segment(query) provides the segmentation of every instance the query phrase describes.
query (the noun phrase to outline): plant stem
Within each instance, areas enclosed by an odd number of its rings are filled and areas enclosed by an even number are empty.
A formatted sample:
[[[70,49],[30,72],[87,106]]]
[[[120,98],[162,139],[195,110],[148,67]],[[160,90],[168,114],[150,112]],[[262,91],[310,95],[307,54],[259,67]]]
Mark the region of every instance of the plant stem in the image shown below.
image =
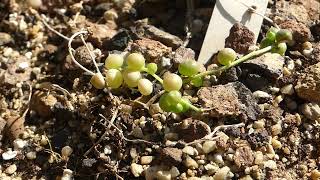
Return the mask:
[[[189,107],[193,110],[197,112],[201,112],[202,110],[199,108],[193,105],[188,101],[182,98],[180,102],[180,103]]]
[[[228,69],[237,65],[254,57],[257,56],[261,55],[271,50],[272,48],[272,46],[268,46],[264,48],[256,51],[254,51],[240,58],[226,66],[222,66],[217,69],[212,70],[203,72],[196,75],[190,78],[196,78],[203,77],[207,75],[210,75],[220,73]]]
[[[145,72],[146,72],[152,76],[158,81],[162,84],[163,84],[163,80],[156,74],[154,73],[150,73],[147,68],[145,68],[141,69]]]

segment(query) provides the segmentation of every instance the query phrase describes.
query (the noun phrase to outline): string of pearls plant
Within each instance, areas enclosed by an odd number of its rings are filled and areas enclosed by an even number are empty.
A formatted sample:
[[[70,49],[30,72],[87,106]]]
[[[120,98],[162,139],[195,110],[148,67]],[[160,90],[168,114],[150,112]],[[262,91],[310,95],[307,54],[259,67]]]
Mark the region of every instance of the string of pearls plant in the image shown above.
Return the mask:
[[[159,102],[161,109],[167,112],[182,113],[191,109],[198,112],[205,111],[191,104],[189,100],[181,95],[180,89],[184,83],[188,83],[196,87],[201,87],[203,84],[203,77],[210,75],[218,75],[227,70],[237,65],[254,57],[259,56],[267,52],[278,53],[281,55],[285,54],[287,47],[286,43],[292,41],[292,35],[290,31],[284,29],[280,29],[272,27],[268,31],[265,38],[260,44],[260,49],[252,52],[237,59],[237,54],[232,48],[225,48],[219,51],[217,58],[218,61],[221,66],[213,70],[205,71],[200,73],[200,65],[194,60],[186,60],[179,65],[178,70],[179,75],[175,73],[168,72],[163,75],[163,79],[156,74],[158,69],[157,64],[153,63],[146,64],[144,56],[139,53],[132,53],[124,58],[122,55],[116,54],[111,54],[106,58],[104,66],[105,70],[103,75],[100,71],[95,60],[83,38],[83,34],[87,34],[87,31],[81,31],[74,34],[70,39],[68,45],[70,55],[75,64],[92,76],[90,82],[97,89],[109,88],[114,89],[120,88],[125,85],[131,88],[137,88],[140,93],[145,96],[152,94],[153,90],[153,84],[149,79],[144,78],[143,74],[147,73],[156,79],[162,86],[165,91],[165,93],[160,97]],[[89,52],[97,72],[95,73],[89,70],[76,61],[73,54],[74,50],[71,45],[72,41],[78,36],[81,36],[82,41],[86,46]]]

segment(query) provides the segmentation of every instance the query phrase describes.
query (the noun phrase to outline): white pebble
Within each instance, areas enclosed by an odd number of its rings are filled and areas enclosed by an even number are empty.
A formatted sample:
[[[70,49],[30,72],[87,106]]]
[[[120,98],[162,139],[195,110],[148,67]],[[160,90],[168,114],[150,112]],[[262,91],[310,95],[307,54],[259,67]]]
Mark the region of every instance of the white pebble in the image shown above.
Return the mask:
[[[287,67],[289,71],[290,69],[290,71],[294,70],[295,66],[293,59],[292,61],[291,59],[288,63]]]
[[[182,152],[191,156],[194,156],[195,154],[195,149],[194,148],[190,146],[187,146],[183,148],[182,151]]]
[[[40,8],[42,5],[42,0],[28,0],[27,2],[29,6],[30,6],[35,9]]]
[[[29,63],[27,62],[23,62],[19,63],[18,67],[20,70],[24,70],[29,67]]]
[[[13,141],[13,145],[15,150],[20,149],[22,149],[27,145],[27,141],[20,139],[16,139]]]
[[[72,154],[73,150],[70,146],[64,146],[61,151],[61,154],[62,156],[67,158],[68,157]]]
[[[5,173],[10,175],[16,172],[17,168],[18,167],[14,164],[11,165],[5,169]]]
[[[30,52],[25,53],[26,58],[31,59],[32,57],[32,52],[28,51]]]
[[[306,55],[304,56],[308,57],[312,54],[313,50],[313,48],[309,49],[307,49],[303,50],[303,55]]]
[[[177,167],[174,166],[170,169],[171,177],[174,178],[180,175],[180,173]]]
[[[36,152],[32,151],[30,153],[29,151],[26,155],[27,159],[32,160],[36,159],[37,155],[36,157]]]
[[[17,151],[12,151],[10,148],[9,150],[3,153],[2,156],[3,160],[8,160],[12,159],[16,157],[18,153]]]
[[[224,168],[219,169],[213,177],[214,177],[214,180],[223,180],[228,179],[233,177],[234,175],[230,170],[230,168],[226,166],[222,167]]]
[[[274,99],[276,104],[278,104],[282,102],[283,101],[283,97],[284,96],[280,95],[278,96]]]
[[[63,174],[61,178],[61,180],[73,180],[74,179],[73,176],[73,171],[69,169],[64,169]]]
[[[269,161],[264,162],[264,168],[268,168],[273,170],[277,169],[277,165],[275,161],[271,160],[267,160]]]
[[[140,163],[143,165],[150,164],[154,158],[153,156],[142,156],[140,160]]]
[[[224,161],[222,155],[219,153],[215,153],[217,154],[214,154],[213,158],[215,163],[222,165],[224,164]]]
[[[160,170],[156,172],[156,174],[157,178],[155,179],[160,180],[171,180],[172,179],[171,174],[169,171],[164,171]]]
[[[198,164],[195,160],[188,156],[184,162],[185,166],[191,169],[195,169],[198,168],[199,165]]]
[[[207,170],[209,175],[211,175],[215,173],[216,173],[216,172],[219,168],[220,167],[216,164],[208,164],[204,166],[205,170]]]
[[[131,168],[131,172],[135,177],[139,177],[143,171],[143,169],[142,165],[134,163],[132,163],[130,167]]]
[[[171,60],[169,58],[163,57],[162,57],[161,61],[161,65],[162,67],[166,67],[171,66]]]
[[[283,86],[280,91],[284,94],[289,95],[295,94],[294,93],[294,88],[292,84],[288,84],[288,85]]]
[[[209,153],[213,151],[217,148],[216,143],[215,141],[205,141],[203,144],[202,148],[204,153],[208,154]]]
[[[11,48],[5,48],[3,51],[3,56],[8,57],[10,57],[13,52],[13,49]]]
[[[104,148],[104,154],[108,155],[112,153],[112,150],[110,146],[108,145],[107,144]]]
[[[259,91],[255,91],[253,94],[254,97],[260,99],[258,98],[268,99],[266,98],[271,98],[271,95],[263,91],[257,90]]]

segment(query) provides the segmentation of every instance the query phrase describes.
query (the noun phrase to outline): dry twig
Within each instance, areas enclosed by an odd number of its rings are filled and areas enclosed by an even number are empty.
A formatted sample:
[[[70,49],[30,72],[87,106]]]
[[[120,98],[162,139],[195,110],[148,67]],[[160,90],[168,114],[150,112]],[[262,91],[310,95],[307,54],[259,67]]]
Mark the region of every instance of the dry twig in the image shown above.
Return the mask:
[[[209,140],[209,141],[213,141],[219,138],[220,136],[213,137],[217,132],[223,129],[229,128],[232,127],[240,127],[246,125],[243,123],[238,123],[240,124],[224,125],[218,126],[209,134],[200,139],[195,140],[191,142],[187,143],[187,145],[193,145],[191,144],[201,143],[201,142]]]

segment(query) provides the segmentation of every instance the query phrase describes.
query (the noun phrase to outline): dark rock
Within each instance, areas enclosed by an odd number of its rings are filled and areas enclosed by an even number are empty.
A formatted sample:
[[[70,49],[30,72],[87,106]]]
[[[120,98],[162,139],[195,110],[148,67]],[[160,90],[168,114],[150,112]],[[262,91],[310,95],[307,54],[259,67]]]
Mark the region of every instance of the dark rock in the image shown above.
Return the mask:
[[[238,67],[233,67],[229,69],[221,74],[219,77],[220,84],[225,84],[229,82],[234,82],[239,80],[239,77],[241,73],[241,69]]]
[[[123,31],[118,32],[115,36],[111,38],[107,46],[108,49],[111,50],[116,50],[123,51],[128,45],[128,44],[131,40],[131,38],[129,32],[127,30],[123,30]]]
[[[275,80],[281,76],[282,74],[283,67],[284,63],[284,57],[276,53],[267,53],[260,56],[245,62],[240,65],[242,69],[246,69],[249,73],[250,72],[261,75],[271,80]]]
[[[311,32],[309,28],[304,24],[296,21],[297,20],[291,20],[289,19],[280,24],[279,25],[281,28],[290,30],[292,32],[293,38],[296,42],[301,43],[305,42],[310,40],[311,36]]]
[[[320,20],[316,21],[310,28],[310,30],[315,40],[318,41],[320,40]]]
[[[297,83],[295,87],[295,89],[299,97],[306,100],[310,102],[320,102],[320,63],[318,63],[316,64],[311,66],[304,70],[298,77]]]
[[[254,74],[248,74],[243,81],[243,82],[250,90],[254,91],[262,89],[266,87],[269,83],[269,82],[266,78],[261,76],[262,75]]]
[[[150,39],[144,38],[143,39],[137,40],[133,42],[130,46],[130,50],[134,52],[138,52],[142,53],[145,57],[147,62],[153,62],[159,64],[162,57],[164,56],[168,56],[171,52],[171,48],[168,47],[161,43],[161,42]]]
[[[10,34],[2,32],[0,32],[0,46],[2,46],[13,42],[13,40]]]
[[[155,27],[150,25],[145,25],[147,26],[144,26],[145,31],[145,35],[149,36],[149,38],[159,41],[164,44],[170,47],[176,48],[180,47],[183,43],[183,41],[178,37],[164,31]]]
[[[244,168],[249,167],[253,164],[254,158],[253,153],[250,147],[246,146],[245,147],[241,147],[237,148],[233,158],[234,160],[235,165],[239,168]]]
[[[75,120],[75,115],[73,111],[72,111],[67,107],[61,104],[61,102],[58,102],[54,104],[53,109],[52,109],[54,113],[54,117],[59,121],[66,122],[70,121]]]
[[[252,147],[257,148],[265,145],[268,144],[269,138],[268,132],[265,130],[264,130],[257,132],[257,131],[253,133],[247,135],[246,138],[248,142],[249,142]]]
[[[177,148],[166,147],[161,150],[161,158],[162,162],[166,163],[165,164],[170,166],[170,165],[174,166],[180,164],[182,161],[182,150],[181,150]]]
[[[210,116],[213,117],[219,118],[226,117],[224,118],[234,117],[238,117],[241,121],[245,122],[248,120],[256,120],[261,112],[259,107],[250,90],[243,85],[242,83],[238,82],[229,83],[224,85],[219,85],[211,87],[202,87],[198,92],[198,96],[200,101],[204,108],[210,109]]]
[[[254,33],[252,32],[245,26],[240,23],[235,23],[231,29],[230,28],[230,33],[228,37],[226,38],[225,43],[225,47],[231,48],[235,50],[238,53],[242,54],[246,54],[247,53],[250,46],[253,45],[254,45]]]
[[[42,51],[38,54],[38,58],[41,60],[50,61],[54,60],[58,51],[58,47],[52,44],[47,44],[46,46],[45,44],[43,51]]]
[[[185,127],[183,126],[184,122],[182,122],[176,125],[175,130],[175,132],[179,135],[179,139],[180,139],[186,142],[191,142],[195,140],[200,139],[205,136],[209,134],[211,131],[211,130],[207,124],[201,121],[190,118],[184,120],[182,121],[187,121],[186,124],[189,124]]]

